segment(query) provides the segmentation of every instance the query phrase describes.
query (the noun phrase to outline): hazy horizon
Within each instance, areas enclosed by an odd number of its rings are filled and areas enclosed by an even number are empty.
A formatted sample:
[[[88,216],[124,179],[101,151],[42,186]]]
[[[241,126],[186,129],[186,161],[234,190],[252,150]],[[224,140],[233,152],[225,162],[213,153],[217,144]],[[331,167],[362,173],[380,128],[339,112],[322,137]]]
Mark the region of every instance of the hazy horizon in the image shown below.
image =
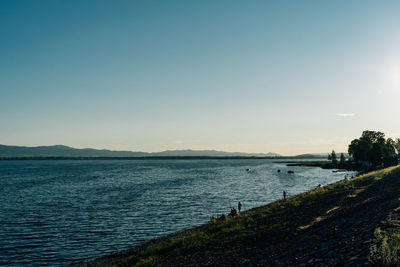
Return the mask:
[[[365,130],[380,131],[393,138],[400,137],[399,109],[400,87],[400,2],[394,1],[306,1],[292,2],[270,1],[115,1],[0,1],[0,8],[0,126],[0,144],[30,146],[62,144],[70,147],[151,152],[183,149],[254,153],[274,153],[289,155],[335,151],[345,152],[349,143]]]
[[[160,153],[170,151],[192,151],[196,152],[205,151],[226,152],[231,153],[235,153],[262,154],[276,154],[280,156],[297,156],[303,154],[316,154],[314,155],[327,154],[327,155],[332,151],[320,152],[303,153],[299,154],[287,155],[274,152],[275,151],[261,152],[254,152],[232,151],[224,151],[212,149],[193,149],[189,148],[177,149],[172,149],[156,151],[142,151],[136,150],[138,151],[128,150],[115,150],[107,148],[103,148],[83,147],[77,147],[67,146],[67,147],[75,149],[90,149],[107,150],[119,152],[127,151],[128,152],[135,152],[156,153]],[[27,147],[31,148],[38,147],[45,147],[62,146],[66,146],[62,144],[54,144],[53,145],[49,145],[27,146],[21,146],[23,147]],[[0,145],[11,146],[20,146],[18,145],[0,144]],[[347,151],[336,151],[336,153],[347,153]]]

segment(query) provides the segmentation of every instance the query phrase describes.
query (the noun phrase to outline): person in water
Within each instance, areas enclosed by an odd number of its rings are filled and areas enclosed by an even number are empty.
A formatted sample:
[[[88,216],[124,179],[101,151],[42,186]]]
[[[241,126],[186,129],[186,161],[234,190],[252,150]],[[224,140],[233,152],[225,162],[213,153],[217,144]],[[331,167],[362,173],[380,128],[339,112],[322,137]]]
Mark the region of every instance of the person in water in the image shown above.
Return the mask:
[[[240,213],[242,205],[240,201],[238,203],[238,212]]]

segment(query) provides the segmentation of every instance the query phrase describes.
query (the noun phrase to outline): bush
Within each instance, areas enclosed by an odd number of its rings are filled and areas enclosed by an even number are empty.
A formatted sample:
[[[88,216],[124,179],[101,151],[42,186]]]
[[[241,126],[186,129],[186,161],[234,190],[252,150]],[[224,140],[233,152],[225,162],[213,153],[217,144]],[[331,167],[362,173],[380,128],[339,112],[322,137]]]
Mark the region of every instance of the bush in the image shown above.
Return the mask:
[[[392,157],[387,157],[383,158],[383,163],[385,168],[386,167],[394,166],[398,165],[398,160],[397,156],[390,156]]]

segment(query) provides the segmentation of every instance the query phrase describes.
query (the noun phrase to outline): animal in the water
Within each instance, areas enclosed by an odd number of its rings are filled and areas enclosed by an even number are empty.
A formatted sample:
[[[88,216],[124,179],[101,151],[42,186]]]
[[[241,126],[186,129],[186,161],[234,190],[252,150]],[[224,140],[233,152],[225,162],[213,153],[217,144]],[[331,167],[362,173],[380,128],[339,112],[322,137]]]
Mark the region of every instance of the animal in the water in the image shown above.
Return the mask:
[[[290,174],[294,174],[294,171],[289,170],[287,173]]]

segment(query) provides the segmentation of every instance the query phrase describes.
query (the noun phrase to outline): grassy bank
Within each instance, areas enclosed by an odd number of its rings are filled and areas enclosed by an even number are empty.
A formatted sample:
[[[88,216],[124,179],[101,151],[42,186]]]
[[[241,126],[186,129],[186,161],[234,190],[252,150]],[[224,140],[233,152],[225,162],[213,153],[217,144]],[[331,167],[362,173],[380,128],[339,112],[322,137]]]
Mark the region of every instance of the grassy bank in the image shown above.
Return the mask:
[[[400,233],[400,202],[400,167],[391,167],[354,178],[342,181],[282,200],[276,201],[268,205],[247,211],[234,218],[220,219],[212,219],[208,224],[148,242],[141,246],[94,261],[81,264],[92,266],[126,266],[135,265],[142,266],[167,265],[171,266],[182,265],[246,265],[250,264],[273,265],[315,265],[330,264],[334,265],[348,263],[356,264],[370,262],[377,264],[399,263]]]

